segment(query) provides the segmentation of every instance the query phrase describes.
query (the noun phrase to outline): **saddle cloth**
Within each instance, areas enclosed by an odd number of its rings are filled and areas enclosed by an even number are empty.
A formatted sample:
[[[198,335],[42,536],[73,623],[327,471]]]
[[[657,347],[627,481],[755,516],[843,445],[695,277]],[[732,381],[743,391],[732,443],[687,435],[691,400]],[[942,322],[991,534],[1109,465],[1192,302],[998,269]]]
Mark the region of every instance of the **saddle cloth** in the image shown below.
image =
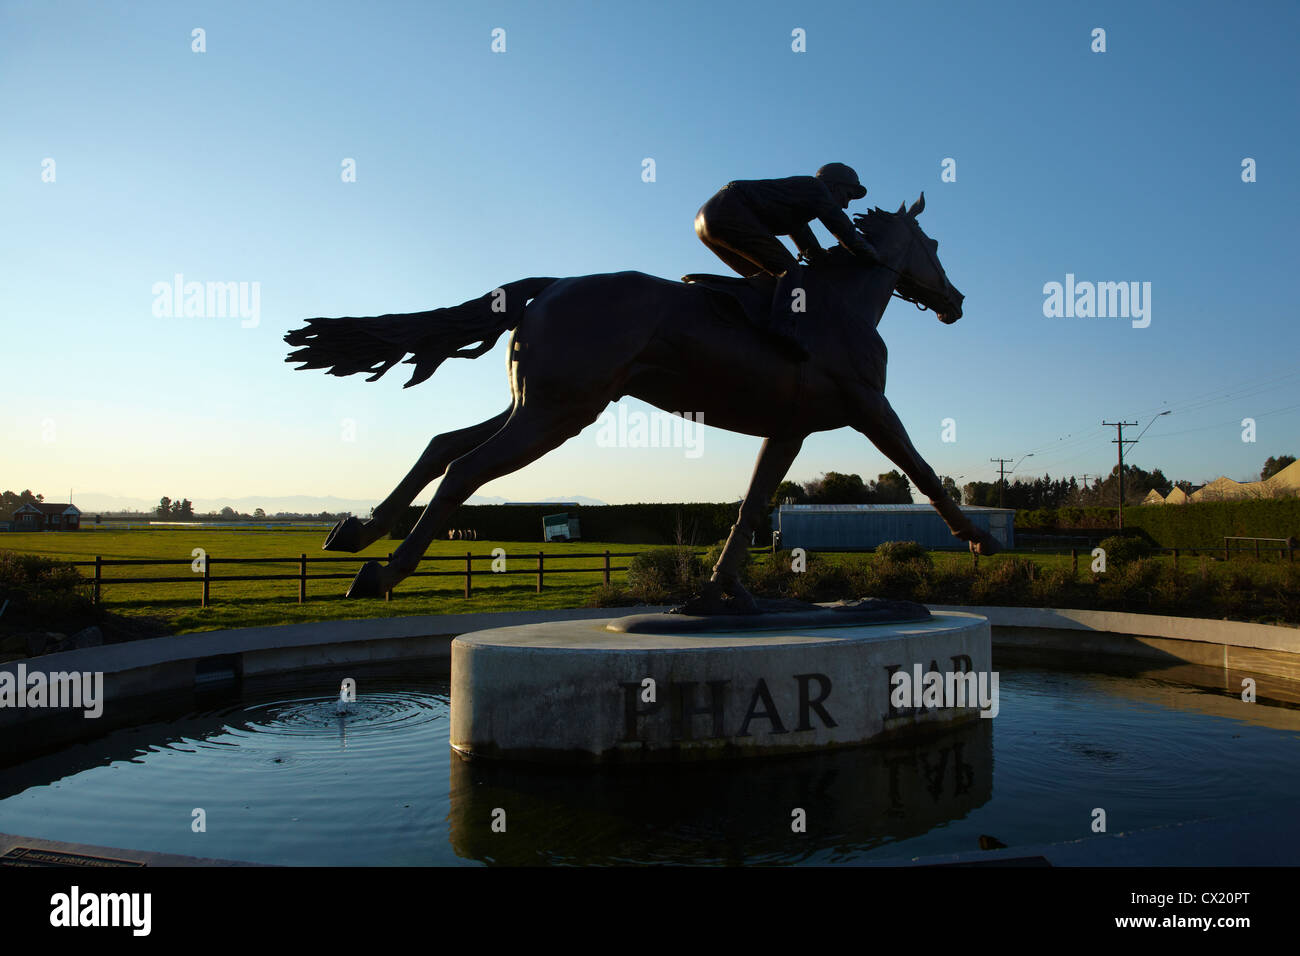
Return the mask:
[[[746,278],[706,274],[688,274],[681,277],[684,283],[699,286],[709,291],[716,306],[723,314],[740,317],[752,325],[761,328],[767,327],[777,280],[766,273]]]

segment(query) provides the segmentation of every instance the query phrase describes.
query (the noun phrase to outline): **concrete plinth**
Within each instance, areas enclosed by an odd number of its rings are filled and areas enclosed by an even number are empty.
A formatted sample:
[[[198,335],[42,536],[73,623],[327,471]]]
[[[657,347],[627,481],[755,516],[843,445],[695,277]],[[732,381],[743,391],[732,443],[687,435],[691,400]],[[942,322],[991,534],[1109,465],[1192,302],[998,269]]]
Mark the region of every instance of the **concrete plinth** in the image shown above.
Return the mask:
[[[996,678],[990,679],[991,633],[986,617],[944,611],[922,622],[703,634],[628,634],[607,629],[605,620],[559,622],[482,631],[457,638],[452,644],[451,745],[465,756],[578,763],[745,757],[811,751],[856,745],[980,717],[975,684],[995,699],[985,713],[996,711]],[[947,682],[936,694],[931,672]],[[907,684],[908,698],[897,697],[899,683]]]

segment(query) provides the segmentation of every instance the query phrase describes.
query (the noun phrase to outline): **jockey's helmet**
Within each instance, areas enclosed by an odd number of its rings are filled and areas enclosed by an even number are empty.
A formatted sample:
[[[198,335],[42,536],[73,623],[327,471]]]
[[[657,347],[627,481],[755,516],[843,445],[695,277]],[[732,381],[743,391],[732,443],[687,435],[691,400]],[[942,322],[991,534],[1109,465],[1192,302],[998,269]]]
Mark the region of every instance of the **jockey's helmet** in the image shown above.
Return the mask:
[[[852,199],[862,199],[867,193],[867,189],[861,185],[858,175],[852,168],[845,164],[839,163],[829,163],[818,169],[815,175],[827,185],[838,184],[848,186]]]

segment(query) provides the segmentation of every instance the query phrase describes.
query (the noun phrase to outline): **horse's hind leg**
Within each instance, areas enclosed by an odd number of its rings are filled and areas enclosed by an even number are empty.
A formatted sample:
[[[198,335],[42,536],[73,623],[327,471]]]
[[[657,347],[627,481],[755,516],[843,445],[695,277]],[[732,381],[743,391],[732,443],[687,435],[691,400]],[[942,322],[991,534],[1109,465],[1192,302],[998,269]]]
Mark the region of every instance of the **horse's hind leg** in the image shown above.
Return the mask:
[[[391,530],[402,510],[408,506],[424,487],[442,474],[450,463],[489,438],[502,428],[511,415],[511,408],[477,425],[435,436],[414,466],[384,501],[376,508],[372,517],[365,520],[349,517],[336,523],[323,545],[324,550],[355,553],[363,550]]]
[[[723,609],[721,598],[724,593],[730,595],[735,603],[732,613],[758,613],[758,608],[753,598],[740,582],[739,572],[742,555],[748,546],[752,532],[761,526],[770,513],[769,502],[800,451],[804,436],[791,439],[765,439],[755,466],[750,485],[741,506],[736,523],[732,528],[712,575],[699,600],[689,602],[686,607],[687,612],[718,613]]]
[[[904,427],[884,395],[873,392],[866,401],[863,417],[853,425],[871,440],[873,444],[906,474],[940,514],[954,536],[969,544],[971,551],[980,555],[991,555],[1001,550],[1001,545],[987,532],[975,526],[943,489],[940,479],[915,449]]]
[[[348,593],[348,597],[379,597],[415,570],[428,547],[456,508],[485,483],[518,470],[557,447],[595,420],[607,402],[603,399],[576,405],[541,406],[539,400],[530,397],[528,404],[517,406],[503,427],[484,442],[451,463],[433,498],[412,530],[394,553],[392,561],[386,566],[371,560],[359,571]]]

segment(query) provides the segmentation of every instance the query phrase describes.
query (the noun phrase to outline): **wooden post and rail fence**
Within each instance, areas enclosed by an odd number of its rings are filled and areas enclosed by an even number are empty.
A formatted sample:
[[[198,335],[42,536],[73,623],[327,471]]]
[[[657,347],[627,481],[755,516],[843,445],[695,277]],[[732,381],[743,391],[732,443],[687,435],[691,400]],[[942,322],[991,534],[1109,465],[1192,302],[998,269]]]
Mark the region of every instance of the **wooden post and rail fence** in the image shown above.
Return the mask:
[[[208,554],[196,559],[107,559],[97,555],[94,560],[67,562],[76,567],[94,568],[90,578],[93,601],[99,604],[104,587],[113,585],[200,583],[202,607],[209,606],[212,582],[296,581],[298,604],[308,601],[307,581],[353,578],[356,570],[309,572],[309,566],[361,564],[378,556],[310,557],[304,552],[295,557],[218,558]],[[416,570],[408,577],[454,577],[462,579],[465,599],[472,596],[475,577],[515,574],[535,575],[536,593],[543,592],[547,570],[545,551],[511,555],[438,555],[422,557],[420,564],[447,562],[464,562],[459,570]],[[1211,554],[1229,561],[1234,553],[1251,553],[1257,560],[1276,551],[1280,559],[1295,562],[1296,538],[1226,536],[1222,548],[1154,549],[1153,553],[1172,555],[1176,571],[1181,555]],[[629,566],[612,564],[615,559],[631,558],[643,552],[604,552],[552,553],[550,557],[567,562],[574,559],[599,559],[600,563],[591,567],[549,567],[550,575],[601,574],[605,585],[612,583],[612,573],[626,571]],[[182,565],[199,568],[187,576],[104,577],[105,567],[163,566]],[[291,573],[212,575],[213,566],[263,565],[286,564],[297,565]],[[502,559],[511,566],[499,569],[474,569],[474,562],[495,562]],[[1077,576],[1080,553],[1089,556],[1092,552],[1070,547],[1073,571]],[[768,553],[771,548],[753,548],[751,553]],[[973,564],[978,569],[978,556],[972,556]],[[387,592],[384,600],[392,600],[392,591]],[[697,551],[696,557],[708,552]]]
[[[306,553],[284,558],[265,557],[225,558],[206,554],[198,558],[160,559],[108,559],[98,556],[93,560],[67,562],[73,566],[94,568],[91,578],[93,602],[100,603],[103,589],[110,585],[199,583],[201,590],[200,606],[209,606],[212,582],[222,583],[256,581],[296,581],[298,604],[307,602],[307,581],[353,578],[357,570],[309,572],[309,565],[361,564],[379,556],[309,557]],[[424,556],[419,564],[438,562],[463,562],[463,568],[456,570],[417,570],[408,577],[454,577],[463,579],[464,597],[471,598],[475,579],[505,574],[534,575],[536,592],[542,593],[547,575],[600,574],[605,585],[611,584],[613,572],[627,571],[628,565],[614,565],[614,559],[631,558],[642,552],[605,552],[552,553],[550,557],[567,562],[573,559],[599,559],[600,563],[590,567],[547,567],[545,552],[509,555],[475,554]],[[197,569],[185,576],[104,577],[104,568],[115,567],[170,566],[183,565]],[[297,566],[292,573],[276,573],[213,575],[213,566],[263,565],[288,564]],[[474,562],[495,562],[504,559],[508,566],[500,569],[473,568]],[[702,556],[708,552],[697,551],[695,556]],[[390,590],[384,600],[393,599]]]

